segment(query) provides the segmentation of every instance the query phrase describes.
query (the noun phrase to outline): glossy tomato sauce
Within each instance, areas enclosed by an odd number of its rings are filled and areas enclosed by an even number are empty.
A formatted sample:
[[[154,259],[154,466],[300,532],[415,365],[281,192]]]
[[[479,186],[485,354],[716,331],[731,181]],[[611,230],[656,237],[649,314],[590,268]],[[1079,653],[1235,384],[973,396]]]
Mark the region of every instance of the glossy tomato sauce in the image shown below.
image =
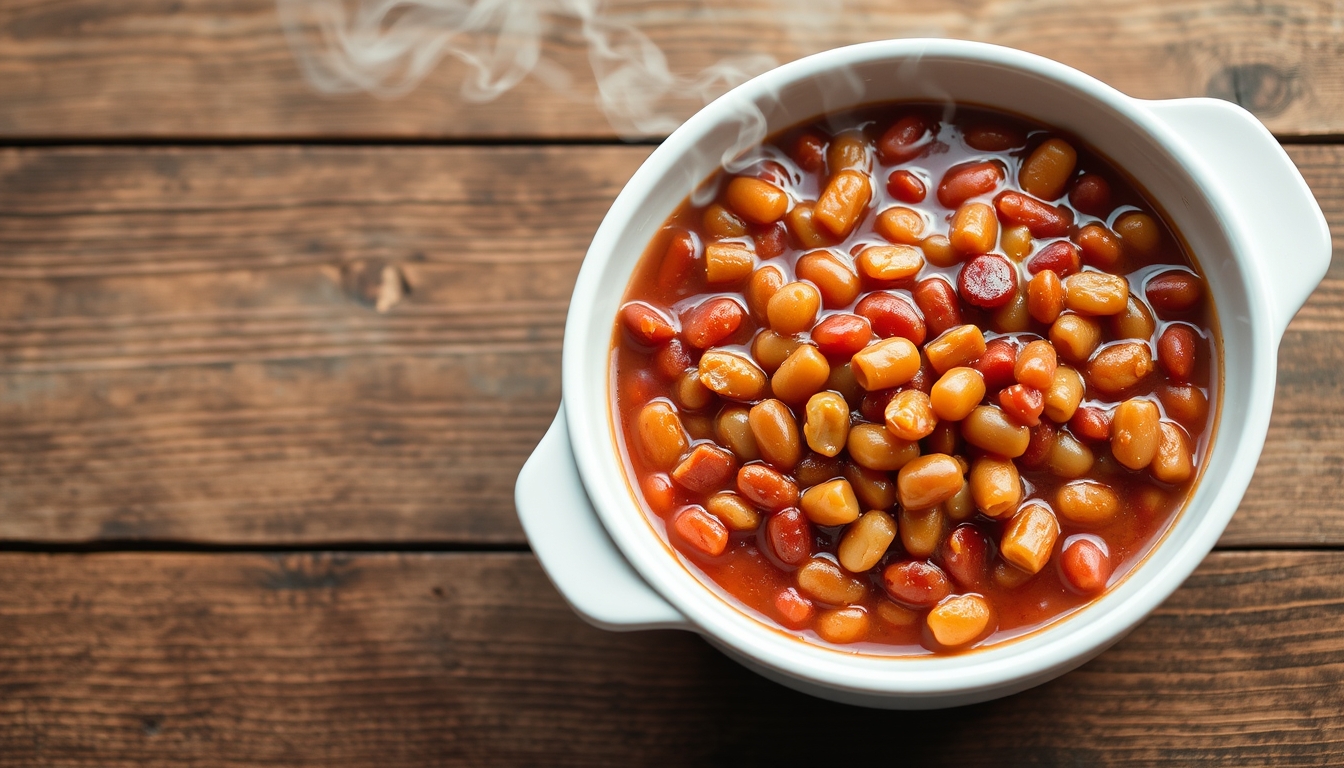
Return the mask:
[[[1071,136],[1006,115],[978,109],[891,104],[836,114],[777,134],[744,164],[707,182],[714,199],[681,205],[650,244],[629,283],[611,354],[612,409],[621,456],[640,504],[689,568],[758,618],[808,641],[877,653],[949,653],[1006,640],[1056,620],[1110,590],[1167,531],[1198,477],[1211,439],[1218,387],[1217,323],[1197,265],[1155,207],[1117,169]],[[933,432],[909,441],[881,434],[902,456],[942,454],[960,462],[965,476],[959,495],[926,509],[905,509],[896,499],[902,468],[865,469],[846,448],[832,457],[816,451],[807,431],[810,399],[778,404],[796,423],[797,461],[762,459],[760,450],[725,437],[724,420],[774,399],[781,370],[758,338],[765,333],[788,349],[817,344],[811,329],[837,315],[847,327],[868,323],[862,347],[903,336],[920,352],[918,372],[900,384],[867,391],[854,380],[855,353],[823,344],[827,379],[804,390],[843,396],[850,426],[891,423],[889,403],[904,390],[930,393],[945,373],[931,365],[928,345],[948,335],[945,309],[920,289],[929,278],[946,280],[964,333],[981,337],[990,353],[961,355],[957,367],[978,370],[986,388],[978,404],[1008,438],[968,438],[964,420],[939,418]],[[852,504],[841,502],[838,514],[753,502],[738,473],[762,463],[805,495],[810,487],[847,478],[860,513],[881,512],[876,528],[892,536],[870,567],[849,571],[837,560],[841,541],[854,526]],[[1075,370],[1085,389],[1060,422],[1031,407],[1063,385],[1018,386],[1013,369],[1031,342],[1048,342],[1057,369]],[[773,333],[776,317],[755,273],[772,267],[784,283],[819,287],[820,305],[802,332]],[[837,232],[801,212],[827,196],[842,170],[870,187],[853,223]],[[991,515],[972,484],[978,463],[1007,461],[1016,473],[1019,498]],[[1060,502],[1064,485],[1090,482],[1110,489],[1115,509],[1101,517]],[[746,395],[706,373],[705,353],[729,353],[753,367]],[[922,257],[915,274],[884,280],[865,250],[891,246],[897,258]],[[771,518],[801,519],[806,552],[784,556]],[[798,260],[819,251],[842,273],[838,282],[799,279]],[[1010,532],[1015,518],[1035,503],[1039,520],[1055,522],[1053,538]],[[912,562],[938,582],[928,597],[901,580]],[[880,292],[904,302],[899,323],[863,301]],[[765,182],[763,198],[733,197],[729,181],[740,176]],[[1152,424],[1149,413],[1159,414],[1162,453],[1140,469]],[[714,298],[737,304],[727,320],[695,316]],[[1115,357],[1124,345],[1149,357],[1123,369],[1117,390]],[[977,248],[974,215],[992,211],[996,231]],[[641,416],[654,403],[665,437],[641,433]],[[1081,325],[1099,336],[1080,356],[1070,328]],[[1048,165],[1054,148],[1077,155],[1066,172]],[[1096,296],[1074,276],[1083,272],[1110,280]],[[1125,311],[1114,309],[1111,276],[1124,278]],[[707,267],[706,249],[717,242],[730,258]],[[1010,455],[1022,434],[1030,435],[1026,452]],[[992,360],[1007,342],[1009,363]],[[927,415],[929,397],[910,396]],[[799,571],[807,561],[822,585]],[[1050,173],[1063,180],[1052,198]]]

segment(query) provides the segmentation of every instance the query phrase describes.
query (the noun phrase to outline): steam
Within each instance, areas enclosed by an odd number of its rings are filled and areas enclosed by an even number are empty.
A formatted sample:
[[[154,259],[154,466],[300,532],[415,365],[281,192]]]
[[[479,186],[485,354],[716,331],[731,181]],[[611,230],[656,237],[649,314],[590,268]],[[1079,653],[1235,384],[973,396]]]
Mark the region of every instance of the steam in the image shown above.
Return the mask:
[[[492,101],[530,76],[576,99],[579,92],[574,76],[545,54],[543,42],[551,31],[565,25],[575,26],[587,47],[588,60],[596,85],[595,101],[613,127],[624,138],[670,133],[692,112],[742,82],[777,65],[775,58],[758,52],[727,56],[688,78],[674,72],[662,50],[635,26],[610,18],[602,0],[277,0],[282,26],[308,81],[325,93],[365,92],[384,98],[396,98],[414,90],[446,55],[460,60],[469,71],[460,86],[462,98],[472,102]],[[804,30],[819,18],[841,18],[838,0],[831,0],[821,15],[814,1],[802,13],[803,0],[781,3],[773,17],[788,20],[788,36],[800,47],[817,38],[817,29]],[[758,127],[749,125],[747,132],[755,136]]]

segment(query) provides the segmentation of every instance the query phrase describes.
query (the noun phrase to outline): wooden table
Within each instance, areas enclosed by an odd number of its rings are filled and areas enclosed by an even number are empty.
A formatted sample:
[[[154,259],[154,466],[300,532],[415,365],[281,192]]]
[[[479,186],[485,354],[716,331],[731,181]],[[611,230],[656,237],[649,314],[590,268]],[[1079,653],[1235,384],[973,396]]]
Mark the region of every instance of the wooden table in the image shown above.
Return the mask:
[[[605,633],[584,625],[566,607],[531,556],[511,505],[514,477],[558,406],[561,326],[580,258],[605,209],[653,143],[620,143],[581,86],[578,100],[530,80],[492,104],[465,104],[457,95],[463,67],[446,61],[406,99],[319,95],[301,77],[270,0],[6,0],[0,3],[0,587],[0,765],[829,764],[871,750],[909,764],[1321,764],[1344,761],[1344,270],[1337,264],[1285,335],[1269,442],[1244,502],[1218,547],[1192,579],[1128,639],[1076,672],[1016,697],[952,711],[898,714],[829,705],[764,682],[686,632]],[[641,27],[685,72],[743,50],[787,58],[842,43],[925,32],[987,40],[1050,55],[1140,97],[1212,94],[1244,103],[1279,135],[1322,203],[1337,241],[1344,236],[1344,8],[1326,0],[1259,5],[1217,0],[1056,0],[1040,3],[850,0],[841,16],[820,15],[807,42],[779,29],[771,2],[745,0],[718,8],[674,2],[612,4],[610,12]],[[578,33],[562,23],[547,37],[547,54],[580,75],[588,65]]]

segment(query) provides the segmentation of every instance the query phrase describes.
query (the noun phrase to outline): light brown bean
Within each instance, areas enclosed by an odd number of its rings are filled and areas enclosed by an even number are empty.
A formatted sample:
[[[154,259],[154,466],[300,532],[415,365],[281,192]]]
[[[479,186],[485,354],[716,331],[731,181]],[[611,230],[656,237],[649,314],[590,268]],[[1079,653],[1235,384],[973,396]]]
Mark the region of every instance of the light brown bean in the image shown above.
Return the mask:
[[[997,455],[1010,459],[1020,456],[1025,453],[1030,440],[1030,429],[1013,421],[997,406],[989,405],[975,407],[962,423],[961,434],[971,444]]]
[[[736,177],[728,185],[725,195],[726,201],[735,213],[750,222],[757,224],[771,224],[784,216],[788,205],[787,195],[778,187],[763,180],[750,177]]]
[[[989,627],[992,615],[989,602],[979,595],[973,593],[951,597],[931,609],[926,619],[926,623],[937,642],[946,647],[959,647],[967,645],[984,635]]]
[[[1060,424],[1067,423],[1074,415],[1085,393],[1085,386],[1082,376],[1074,369],[1067,366],[1057,366],[1050,386],[1045,392],[1044,416]]]
[[[708,243],[705,248],[706,281],[711,284],[733,283],[748,277],[752,273],[755,266],[755,254],[753,249],[744,243],[733,241]]]
[[[1135,386],[1151,373],[1154,367],[1152,356],[1148,344],[1140,342],[1125,342],[1108,346],[1096,353],[1087,366],[1085,377],[1087,383],[1101,393],[1108,395],[1118,394]]]
[[[1014,379],[1022,385],[1045,391],[1052,386],[1058,363],[1054,347],[1048,341],[1038,340],[1027,344],[1018,355],[1014,368]]]
[[[749,423],[759,451],[763,459],[768,463],[783,471],[789,471],[795,466],[801,457],[802,450],[798,427],[793,415],[784,403],[775,399],[767,399],[753,406],[749,413]]]
[[[1138,295],[1132,294],[1127,298],[1126,309],[1122,312],[1112,317],[1110,322],[1112,335],[1118,339],[1134,339],[1140,341],[1150,341],[1156,327],[1155,321],[1151,312],[1144,301]]]
[[[1063,279],[1065,307],[1072,311],[1095,316],[1111,316],[1119,314],[1125,310],[1129,295],[1128,283],[1123,277],[1102,272],[1085,271],[1071,275]]]
[[[1069,432],[1061,430],[1057,434],[1047,454],[1046,463],[1047,468],[1053,475],[1067,479],[1074,479],[1085,476],[1093,467],[1096,458],[1090,448],[1078,440]]]
[[[953,248],[948,238],[943,235],[931,235],[920,242],[920,247],[927,261],[937,267],[950,267],[958,263],[962,260],[963,255]]]
[[[848,405],[840,395],[834,392],[817,392],[811,396],[806,405],[803,431],[808,445],[813,451],[828,457],[834,457],[844,449],[850,427],[850,410]]]
[[[798,259],[795,265],[795,273],[800,280],[807,280],[815,285],[820,294],[823,307],[832,309],[846,306],[854,302],[860,292],[861,284],[858,276],[841,258],[827,250],[817,250],[808,253]]]
[[[970,202],[962,205],[954,214],[948,238],[951,245],[963,254],[976,255],[988,253],[994,246],[998,236],[998,221],[993,208],[986,203],[978,202]]]
[[[653,401],[644,406],[637,417],[636,430],[639,437],[639,445],[646,460],[654,467],[661,470],[669,470],[676,466],[681,456],[687,451],[688,444],[682,422],[670,404],[662,401]]]
[[[1006,516],[1016,510],[1021,501],[1022,491],[1021,479],[1015,464],[1009,459],[1003,459],[987,455],[976,459],[971,467],[969,478],[972,496],[978,509],[991,518],[998,518]]]
[[[856,604],[841,608],[819,611],[813,626],[814,631],[825,641],[840,645],[855,643],[866,638],[870,629],[871,620],[865,608]]]
[[[815,286],[804,282],[792,282],[781,287],[767,302],[767,316],[771,329],[780,334],[787,336],[809,330],[816,321],[817,313],[821,305],[821,295]]]
[[[802,346],[802,342],[791,336],[783,336],[771,330],[767,329],[757,334],[752,343],[752,356],[764,371],[771,374],[775,373],[787,358]]]
[[[819,525],[826,526],[845,525],[857,519],[860,513],[859,503],[848,481],[840,478],[814,485],[802,493],[800,507],[810,520]]]
[[[1024,225],[1016,225],[1005,228],[1000,237],[1000,244],[1005,254],[1015,261],[1020,262],[1030,255],[1032,250],[1032,236],[1029,228]]]
[[[903,546],[907,553],[915,557],[926,558],[932,555],[941,543],[946,533],[946,522],[943,511],[939,506],[926,509],[901,509],[898,515],[898,523],[897,527]]]
[[[871,246],[863,250],[856,259],[856,266],[862,275],[872,280],[885,282],[911,278],[916,276],[924,266],[924,254],[919,248],[909,245],[895,245],[891,246]]]
[[[1076,165],[1077,155],[1076,150],[1062,139],[1053,138],[1044,142],[1034,150],[1024,162],[1019,173],[1019,184],[1026,193],[1047,202],[1058,199],[1063,193]]]
[[[903,440],[914,441],[922,439],[932,433],[938,422],[931,406],[929,396],[920,390],[911,389],[899,392],[889,401],[884,414],[886,426],[895,436]]]
[[[843,170],[833,175],[817,201],[813,213],[813,220],[832,235],[841,238],[848,236],[867,208],[872,196],[872,186],[868,174],[853,170]]]
[[[1049,339],[1061,357],[1073,363],[1080,364],[1087,361],[1101,341],[1101,329],[1097,321],[1075,314],[1062,314],[1053,323],[1049,331]]]
[[[1046,269],[1036,274],[1028,284],[1028,308],[1031,315],[1037,321],[1048,325],[1054,323],[1064,309],[1064,297],[1062,283],[1054,271]]]
[[[852,459],[861,466],[869,469],[883,471],[896,471],[919,455],[919,445],[914,442],[900,440],[893,435],[882,425],[864,423],[852,426],[847,441],[847,448]]]
[[[740,462],[754,461],[760,457],[749,423],[749,408],[738,405],[730,405],[721,411],[715,421],[715,441],[730,450]]]
[[[1116,235],[1128,251],[1145,258],[1149,258],[1157,254],[1162,238],[1160,228],[1154,219],[1146,213],[1135,211],[1121,215],[1116,221],[1114,227]]]
[[[955,367],[970,365],[986,352],[986,344],[982,330],[973,324],[963,324],[950,329],[925,346],[925,354],[933,367],[940,375]]]
[[[977,512],[969,483],[963,483],[962,488],[952,497],[942,504],[944,511],[950,521],[958,523],[971,519]]]
[[[1130,469],[1137,470],[1147,467],[1156,455],[1161,438],[1160,421],[1160,411],[1155,403],[1146,399],[1130,399],[1121,403],[1115,408],[1110,427],[1110,450],[1118,462]]]
[[[918,348],[909,340],[901,337],[892,337],[868,346],[853,355],[851,363],[855,379],[862,388],[869,391],[891,388],[907,383],[919,370],[921,361]]]
[[[869,570],[875,566],[885,554],[896,537],[897,529],[896,523],[887,513],[877,510],[872,510],[865,513],[845,530],[837,549],[837,556],[842,566],[852,573],[861,573]]]
[[[936,416],[940,419],[951,421],[959,421],[966,418],[983,399],[986,392],[986,388],[983,375],[977,370],[967,367],[954,367],[945,372],[933,386],[930,395],[930,404]]]
[[[915,245],[920,244],[926,224],[923,217],[919,212],[909,208],[897,206],[883,211],[879,214],[874,224],[875,232],[890,242],[907,245]]]
[[[1082,525],[1099,526],[1109,522],[1119,510],[1119,497],[1107,484],[1092,480],[1074,480],[1062,486],[1056,491],[1054,507],[1057,513],[1066,520]]]
[[[1177,425],[1165,421],[1160,424],[1161,435],[1157,452],[1150,466],[1150,470],[1155,478],[1162,482],[1173,484],[1183,483],[1193,475],[1193,461],[1188,439],[1184,431]]]
[[[728,492],[721,492],[713,495],[706,502],[706,509],[724,523],[729,530],[736,531],[753,531],[759,527],[761,520],[760,514],[746,501],[736,494]]]
[[[1005,560],[1027,573],[1034,574],[1040,572],[1049,560],[1060,531],[1060,526],[1053,512],[1042,503],[1029,503],[1019,510],[1005,528],[1000,545],[1000,553]]]
[[[801,404],[824,387],[830,375],[830,367],[825,357],[812,345],[801,345],[787,357],[771,378],[771,387],[775,397],[789,404]]]
[[[824,604],[837,605],[848,605],[860,601],[866,592],[864,585],[857,579],[843,571],[838,564],[824,557],[812,557],[801,565],[795,573],[795,580],[800,591],[807,596]]]
[[[717,350],[709,350],[703,354],[699,363],[698,374],[701,381],[708,389],[727,399],[741,401],[749,401],[756,400],[764,393],[767,381],[765,373],[755,363],[738,354]]]
[[[925,509],[947,502],[961,491],[965,483],[963,468],[953,457],[945,454],[930,454],[915,458],[901,468],[897,478],[898,497],[902,506],[909,509]]]

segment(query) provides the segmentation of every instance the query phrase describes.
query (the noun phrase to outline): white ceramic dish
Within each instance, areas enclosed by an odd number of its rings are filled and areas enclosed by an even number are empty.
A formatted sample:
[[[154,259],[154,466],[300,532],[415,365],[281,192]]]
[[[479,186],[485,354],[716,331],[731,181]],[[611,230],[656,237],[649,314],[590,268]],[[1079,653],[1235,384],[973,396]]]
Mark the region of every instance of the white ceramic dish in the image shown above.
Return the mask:
[[[552,580],[580,616],[599,627],[615,630],[673,627],[696,631],[750,667],[788,686],[837,701],[890,708],[933,708],[986,700],[1028,688],[1079,666],[1125,635],[1184,581],[1213,546],[1238,506],[1263,446],[1274,395],[1277,345],[1288,322],[1325,274],[1332,251],[1325,219],[1300,174],[1268,131],[1252,115],[1229,103],[1207,99],[1141,102],[1057,62],[1010,49],[959,41],[905,40],[871,43],[830,51],[786,65],[748,82],[706,107],[670,136],[631,178],[596,233],[577,281],[564,334],[562,411],[518,478],[516,505],[534,551]],[[751,617],[714,593],[676,559],[633,499],[614,446],[609,403],[609,351],[615,315],[633,269],[649,240],[693,185],[709,175],[738,138],[745,115],[763,114],[769,133],[827,112],[880,101],[947,99],[1013,112],[1074,133],[1126,170],[1166,212],[1204,270],[1221,321],[1223,362],[1222,414],[1204,475],[1187,507],[1148,559],[1101,598],[1070,616],[1026,637],[955,657],[896,658],[851,653],[800,641]]]

